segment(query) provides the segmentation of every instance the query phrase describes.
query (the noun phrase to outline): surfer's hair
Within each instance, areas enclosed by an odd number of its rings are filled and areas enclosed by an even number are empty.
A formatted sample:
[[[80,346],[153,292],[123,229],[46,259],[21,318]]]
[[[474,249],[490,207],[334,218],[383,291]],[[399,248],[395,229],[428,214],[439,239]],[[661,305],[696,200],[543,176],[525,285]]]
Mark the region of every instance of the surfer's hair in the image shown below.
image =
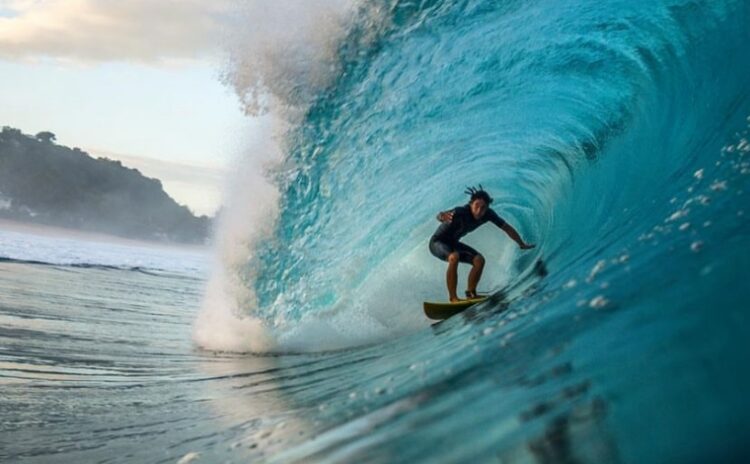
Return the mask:
[[[487,205],[490,205],[493,201],[492,197],[484,190],[481,184],[479,184],[478,188],[474,187],[467,187],[465,191],[466,194],[470,195],[470,203],[477,199],[480,199],[485,201]]]

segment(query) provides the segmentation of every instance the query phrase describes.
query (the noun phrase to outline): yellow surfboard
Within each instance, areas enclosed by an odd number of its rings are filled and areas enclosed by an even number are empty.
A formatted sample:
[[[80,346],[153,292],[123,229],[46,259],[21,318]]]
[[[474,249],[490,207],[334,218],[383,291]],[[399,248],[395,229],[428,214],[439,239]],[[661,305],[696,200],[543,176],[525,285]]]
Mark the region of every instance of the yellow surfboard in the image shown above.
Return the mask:
[[[483,296],[472,299],[461,300],[457,302],[424,302],[423,304],[425,315],[429,318],[435,320],[442,320],[452,316],[476,304],[487,300],[489,297]]]

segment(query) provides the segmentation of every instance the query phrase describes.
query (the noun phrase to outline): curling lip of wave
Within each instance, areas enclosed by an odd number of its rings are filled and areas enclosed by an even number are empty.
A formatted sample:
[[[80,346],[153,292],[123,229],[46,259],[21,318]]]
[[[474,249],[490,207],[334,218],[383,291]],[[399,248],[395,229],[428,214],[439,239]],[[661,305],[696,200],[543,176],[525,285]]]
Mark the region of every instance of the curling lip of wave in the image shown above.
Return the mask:
[[[702,67],[689,60],[706,50],[689,49],[704,32],[705,16],[726,22],[731,8],[720,5],[696,12],[678,2],[657,4],[647,12],[626,4],[612,17],[604,4],[573,17],[560,4],[550,4],[541,17],[534,8],[484,8],[473,2],[420,6],[394,1],[388,13],[352,23],[334,55],[339,62],[328,70],[336,77],[328,84],[289,95],[308,96],[292,102],[309,104],[301,120],[293,120],[281,141],[282,161],[271,171],[278,194],[272,198],[273,228],[246,240],[248,262],[232,264],[224,273],[241,286],[239,299],[229,290],[230,311],[253,316],[280,341],[291,332],[327,334],[311,339],[393,337],[394,325],[416,329],[423,325],[417,318],[389,313],[387,307],[417,307],[443,284],[424,246],[434,212],[460,202],[462,186],[481,180],[505,208],[499,211],[541,246],[537,251],[555,257],[553,264],[561,267],[591,255],[598,238],[615,232],[625,244],[631,213],[609,217],[607,211],[633,210],[643,193],[660,198],[665,193],[654,190],[663,174],[681,170],[676,152],[702,124],[703,113],[688,111],[678,89],[699,85]],[[485,275],[484,281],[511,284],[532,267],[535,256],[515,254],[511,248],[485,238],[482,251],[503,259]],[[636,168],[641,188],[606,189],[606,183]],[[681,131],[668,140],[660,135],[676,113],[686,114]],[[420,201],[410,204],[410,215],[394,215],[405,190]],[[258,80],[241,80],[242,68],[235,75],[241,94],[257,88]],[[304,89],[310,82],[290,72],[287,89]],[[299,64],[322,56],[314,52],[299,58]],[[252,56],[232,62],[241,68],[254,60]],[[655,220],[662,213],[655,209],[644,212]],[[330,38],[316,45],[331,46]],[[591,177],[592,166],[601,172]]]

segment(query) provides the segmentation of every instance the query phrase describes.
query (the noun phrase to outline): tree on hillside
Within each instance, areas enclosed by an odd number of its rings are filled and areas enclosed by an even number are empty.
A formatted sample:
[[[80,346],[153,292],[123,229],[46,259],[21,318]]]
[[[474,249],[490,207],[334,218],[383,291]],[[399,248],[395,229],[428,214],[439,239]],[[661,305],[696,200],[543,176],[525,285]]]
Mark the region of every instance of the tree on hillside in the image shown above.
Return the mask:
[[[0,140],[12,140],[16,138],[20,138],[24,136],[21,130],[7,126],[3,126],[2,131],[0,134]]]
[[[54,133],[47,131],[43,131],[36,134],[35,138],[40,141],[44,143],[52,143],[56,141],[56,136]]]

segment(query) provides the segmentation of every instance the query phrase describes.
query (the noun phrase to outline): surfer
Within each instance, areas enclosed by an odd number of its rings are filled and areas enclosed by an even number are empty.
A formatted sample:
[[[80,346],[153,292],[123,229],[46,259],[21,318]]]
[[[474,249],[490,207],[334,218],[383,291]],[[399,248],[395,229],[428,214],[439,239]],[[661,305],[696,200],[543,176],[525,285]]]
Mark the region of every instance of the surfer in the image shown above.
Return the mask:
[[[470,186],[465,192],[470,196],[469,203],[451,210],[438,213],[437,219],[441,224],[430,239],[429,248],[431,253],[438,258],[449,263],[446,278],[450,301],[454,302],[459,301],[456,292],[458,263],[462,262],[473,265],[468,277],[468,287],[465,293],[468,299],[477,297],[476,288],[481,277],[485,262],[484,257],[477,251],[471,247],[460,242],[460,238],[473,231],[486,222],[491,222],[501,229],[524,250],[535,248],[534,244],[527,244],[520,236],[516,230],[488,206],[494,201],[480,184],[478,189]]]

